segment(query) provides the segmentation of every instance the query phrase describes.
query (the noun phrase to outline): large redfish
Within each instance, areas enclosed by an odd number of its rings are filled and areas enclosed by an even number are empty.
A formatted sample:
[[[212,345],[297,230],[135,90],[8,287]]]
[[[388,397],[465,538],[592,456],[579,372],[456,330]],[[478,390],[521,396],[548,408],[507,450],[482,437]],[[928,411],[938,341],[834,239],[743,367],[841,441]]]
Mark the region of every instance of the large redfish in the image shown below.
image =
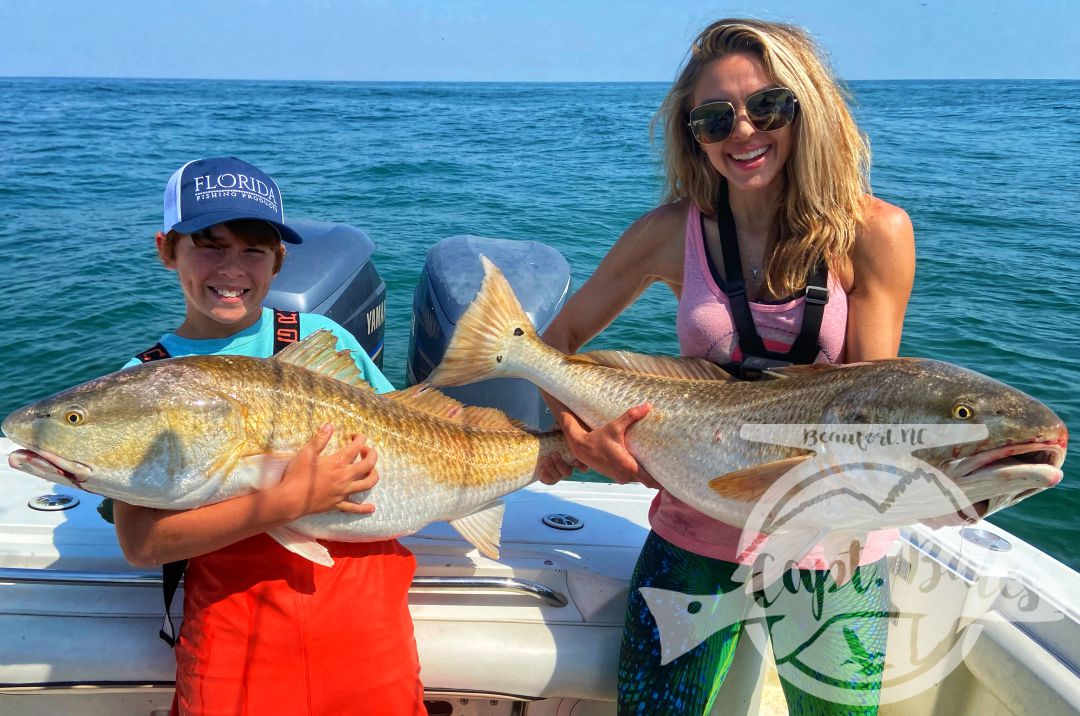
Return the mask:
[[[563,403],[590,426],[600,426],[646,400],[653,410],[627,432],[627,448],[669,493],[713,518],[744,529],[744,557],[770,553],[769,580],[820,543],[835,572],[848,576],[867,532],[921,521],[975,520],[1060,482],[1068,432],[1056,414],[1032,397],[975,372],[937,360],[895,359],[840,366],[801,366],[774,371],[768,380],[740,382],[705,361],[611,352],[567,356],[542,343],[499,269],[482,257],[486,276],[476,298],[459,321],[444,359],[429,378],[435,385],[456,385],[493,377],[524,377]]]
[[[315,538],[345,541],[372,541],[410,534],[433,521],[446,520],[485,554],[497,557],[503,507],[498,498],[533,481],[541,457],[566,448],[559,433],[533,434],[494,409],[465,407],[425,385],[378,396],[363,380],[347,352],[336,353],[334,336],[323,330],[267,360],[236,356],[191,356],[142,364],[88,382],[13,412],[3,422],[3,433],[23,448],[10,454],[10,465],[59,484],[73,483],[89,491],[137,505],[166,509],[192,508],[251,492],[278,481],[289,459],[327,421],[336,427],[328,452],[339,448],[352,434],[363,434],[377,451],[380,480],[372,489],[351,496],[354,501],[375,503],[375,513],[360,515],[335,510],[306,516],[270,534],[287,548],[321,563],[333,563]]]

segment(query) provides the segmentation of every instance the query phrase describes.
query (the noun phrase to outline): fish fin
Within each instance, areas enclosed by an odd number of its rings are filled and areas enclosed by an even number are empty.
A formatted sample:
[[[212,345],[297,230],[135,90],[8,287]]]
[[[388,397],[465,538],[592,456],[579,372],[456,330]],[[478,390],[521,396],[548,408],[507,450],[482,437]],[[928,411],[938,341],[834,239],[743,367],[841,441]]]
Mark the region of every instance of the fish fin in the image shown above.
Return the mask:
[[[327,549],[312,538],[302,534],[286,526],[268,530],[267,534],[287,550],[318,564],[328,567],[334,566],[334,561]]]
[[[508,281],[496,265],[484,256],[480,256],[485,275],[477,295],[458,321],[450,342],[439,365],[433,370],[428,379],[432,384],[447,386],[467,384],[508,373],[508,354],[512,343],[523,340],[541,344],[532,323],[518,301]]]
[[[405,389],[385,394],[385,397],[422,412],[445,419],[459,421],[464,407],[462,403],[448,396],[426,383],[421,383]]]
[[[286,467],[293,458],[294,454],[274,453],[269,453],[242,457],[238,460],[234,469],[234,476],[238,476],[246,482],[257,489],[262,489],[276,484],[280,481]]]
[[[723,496],[746,501],[755,501],[761,498],[776,480],[811,457],[812,453],[810,454],[788,458],[721,475],[710,480],[709,487]]]
[[[492,559],[499,559],[500,535],[505,506],[501,501],[495,501],[483,507],[470,515],[450,520],[449,524],[466,540],[473,545],[483,554]]]
[[[753,557],[753,562],[749,565],[749,575],[744,582],[746,593],[764,589],[780,578],[787,572],[798,567],[797,563],[820,542],[825,533],[815,528],[805,528],[796,530],[762,535],[763,539],[755,540],[752,546],[757,546],[753,554],[748,554],[745,550],[736,557],[737,561],[742,562],[749,557]]]
[[[858,565],[862,547],[866,539],[866,533],[842,532],[834,532],[826,535],[821,541],[825,559],[829,566],[829,570],[838,586],[842,586],[852,579],[854,570]]]
[[[566,357],[570,362],[585,362],[608,367],[660,377],[694,380],[708,380],[735,381],[736,378],[708,360],[697,358],[686,358],[670,356],[655,356],[624,351],[595,351]]]
[[[523,430],[532,432],[531,428],[525,424],[506,415],[501,411],[495,408],[472,406],[464,408],[462,416],[463,424],[473,427],[509,430]]]
[[[385,397],[417,410],[464,425],[474,427],[513,430],[529,429],[526,425],[507,416],[498,409],[472,406],[466,407],[460,402],[446,395],[429,384],[423,383],[385,395]]]
[[[794,378],[819,374],[837,370],[843,370],[850,367],[868,365],[870,362],[863,362],[841,364],[819,363],[794,365],[769,369],[762,372],[762,379],[781,379]]]
[[[320,329],[302,340],[289,345],[268,360],[295,365],[355,387],[373,391],[372,387],[367,381],[351,356],[351,350],[337,351],[337,337],[328,329]]]

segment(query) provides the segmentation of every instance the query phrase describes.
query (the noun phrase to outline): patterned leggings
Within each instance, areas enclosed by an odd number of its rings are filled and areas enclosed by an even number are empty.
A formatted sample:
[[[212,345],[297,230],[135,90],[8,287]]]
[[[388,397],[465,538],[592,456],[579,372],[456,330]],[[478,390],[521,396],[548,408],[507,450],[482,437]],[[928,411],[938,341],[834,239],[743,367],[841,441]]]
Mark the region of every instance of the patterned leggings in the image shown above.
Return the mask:
[[[637,563],[631,585],[618,673],[618,712],[620,716],[634,714],[696,716],[709,713],[720,696],[718,713],[725,713],[720,688],[731,665],[740,635],[749,628],[760,628],[761,620],[739,621],[718,616],[718,597],[742,610],[753,600],[766,609],[764,613],[790,715],[875,716],[882,674],[889,608],[886,560],[857,568],[850,582],[838,588],[828,572],[806,570],[790,571],[783,581],[751,596],[743,596],[741,581],[732,580],[739,565],[702,556],[680,549],[650,532]],[[686,603],[672,618],[655,618],[642,593],[642,587],[702,596]],[[705,640],[664,665],[659,622],[685,634],[696,630]],[[710,634],[709,618],[718,629]],[[684,641],[689,648],[696,639]]]

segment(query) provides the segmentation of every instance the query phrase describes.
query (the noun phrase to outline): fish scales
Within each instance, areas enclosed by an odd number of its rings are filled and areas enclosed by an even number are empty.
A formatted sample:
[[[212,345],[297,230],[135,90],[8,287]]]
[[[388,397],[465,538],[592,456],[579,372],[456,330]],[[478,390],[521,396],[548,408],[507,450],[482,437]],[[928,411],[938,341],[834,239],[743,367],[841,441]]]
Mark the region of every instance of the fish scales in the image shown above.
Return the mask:
[[[370,489],[349,499],[376,504],[375,513],[360,515],[336,511],[305,516],[287,526],[304,537],[367,542],[410,534],[432,521],[465,519],[487,511],[498,498],[535,480],[540,459],[554,451],[572,459],[559,433],[537,434],[517,426],[496,411],[477,412],[433,391],[424,395],[406,392],[378,395],[360,380],[350,358],[333,350],[334,338],[315,334],[270,360],[235,356],[192,356],[143,364],[76,387],[15,412],[4,421],[4,432],[26,449],[16,458],[17,466],[56,482],[73,481],[86,489],[135,504],[166,509],[191,508],[259,490],[279,480],[285,465],[324,423],[334,424],[334,433],[323,455],[341,448],[357,433],[377,452],[378,482]],[[495,519],[484,518],[481,528],[468,530],[484,553],[496,556],[501,510]],[[57,418],[76,409],[86,418],[76,428]],[[352,372],[347,383],[330,376],[342,375],[343,359]]]
[[[707,515],[739,528],[746,526],[773,485],[808,493],[805,503],[779,521],[760,523],[750,533],[784,534],[776,564],[800,559],[825,535],[839,533],[829,549],[863,540],[868,531],[941,518],[968,523],[1059,483],[1069,434],[1059,417],[1035,399],[978,373],[939,361],[904,358],[843,365],[794,366],[772,371],[761,381],[737,381],[707,362],[609,351],[569,357],[542,343],[499,269],[483,258],[485,277],[477,297],[459,319],[445,357],[429,378],[435,385],[458,385],[491,378],[525,378],[558,400],[594,429],[610,422],[634,406],[647,401],[653,409],[625,431],[626,448],[668,492]],[[829,430],[880,430],[903,425],[927,425],[939,442],[862,455],[838,448],[823,448],[814,436]],[[805,463],[814,482],[782,483],[783,476]],[[742,436],[747,427],[759,426],[757,439]],[[773,497],[782,502],[792,496],[782,492]]]

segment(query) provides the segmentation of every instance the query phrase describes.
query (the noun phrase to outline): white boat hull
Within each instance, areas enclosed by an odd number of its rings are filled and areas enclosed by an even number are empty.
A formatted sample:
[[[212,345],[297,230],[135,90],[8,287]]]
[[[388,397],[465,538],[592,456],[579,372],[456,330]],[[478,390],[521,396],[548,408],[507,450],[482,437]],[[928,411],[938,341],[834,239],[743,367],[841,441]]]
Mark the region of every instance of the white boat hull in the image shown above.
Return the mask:
[[[410,599],[425,686],[435,714],[601,715],[614,713],[617,660],[630,575],[648,529],[647,511],[653,492],[642,487],[564,482],[552,488],[535,484],[508,497],[500,561],[484,558],[442,523],[402,541],[417,555],[417,578]],[[158,575],[126,565],[111,528],[95,511],[100,498],[71,487],[52,485],[5,466],[0,468],[4,499],[0,504],[0,714],[166,714],[171,701],[175,664],[172,651],[158,638],[162,604]],[[959,530],[908,529],[890,556],[893,601],[902,608],[927,608],[920,570],[933,563],[958,579],[934,589],[934,609],[949,609],[981,597],[992,617],[960,663],[909,699],[882,705],[881,714],[971,716],[1080,714],[1080,575],[997,527],[980,525],[1011,543],[1008,552],[994,552],[962,538]],[[774,671],[763,672],[749,640],[744,640],[717,713],[786,713]],[[977,596],[989,573],[1004,574],[1014,593],[1038,594],[1063,615],[1056,621],[1028,622],[1017,618],[1015,600]],[[44,494],[76,496],[80,503],[72,509],[51,512],[29,509],[28,502]],[[544,516],[562,513],[584,523],[570,532],[545,525]],[[900,626],[892,626],[886,663],[904,658]],[[174,617],[179,625],[181,597],[174,602]],[[0,456],[15,446],[0,439]],[[944,634],[942,649],[959,636]]]

